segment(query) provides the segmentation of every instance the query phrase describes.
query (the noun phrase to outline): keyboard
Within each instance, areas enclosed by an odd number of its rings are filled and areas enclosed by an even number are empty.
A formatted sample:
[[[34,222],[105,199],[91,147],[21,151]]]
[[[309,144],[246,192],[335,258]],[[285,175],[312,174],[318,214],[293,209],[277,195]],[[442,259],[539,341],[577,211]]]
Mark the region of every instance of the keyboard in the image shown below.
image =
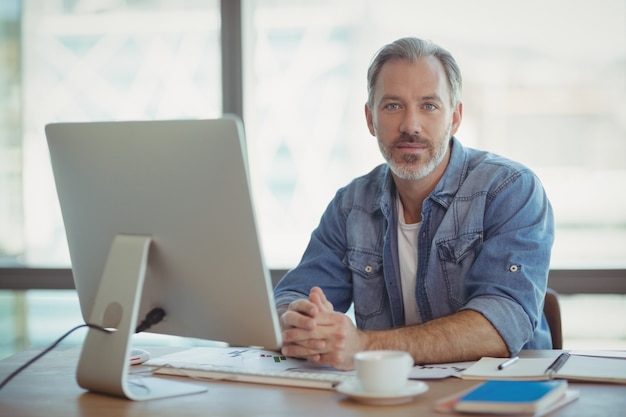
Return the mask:
[[[249,371],[241,369],[236,370],[225,368],[216,367],[210,370],[206,369],[201,370],[176,367],[177,368],[164,366],[156,369],[152,372],[159,374],[182,376],[193,378],[244,382],[299,387],[323,389],[332,389],[339,384],[347,380],[357,378],[352,375],[343,375],[332,373],[297,371],[261,371],[257,370]]]
[[[232,381],[323,389],[332,389],[342,382],[356,378],[354,372],[343,372],[332,368],[315,365],[303,360],[285,357],[277,353],[258,349],[243,349],[203,347],[190,349],[172,354],[151,359],[144,364],[153,367],[153,373],[158,374],[182,376],[198,379],[206,379]]]

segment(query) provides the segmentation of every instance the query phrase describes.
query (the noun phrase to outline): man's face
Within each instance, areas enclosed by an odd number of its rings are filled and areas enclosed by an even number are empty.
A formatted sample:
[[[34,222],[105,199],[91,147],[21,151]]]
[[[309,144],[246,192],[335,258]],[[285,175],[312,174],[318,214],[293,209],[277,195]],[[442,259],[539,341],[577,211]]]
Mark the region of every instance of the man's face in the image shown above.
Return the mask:
[[[383,64],[375,86],[372,107],[365,106],[366,117],[370,133],[377,137],[380,150],[396,177],[407,180],[419,180],[429,175],[443,162],[448,150],[450,136],[456,133],[460,124],[462,111],[461,103],[452,109],[448,84],[442,64],[434,57],[425,57],[413,63],[406,60],[393,60]]]

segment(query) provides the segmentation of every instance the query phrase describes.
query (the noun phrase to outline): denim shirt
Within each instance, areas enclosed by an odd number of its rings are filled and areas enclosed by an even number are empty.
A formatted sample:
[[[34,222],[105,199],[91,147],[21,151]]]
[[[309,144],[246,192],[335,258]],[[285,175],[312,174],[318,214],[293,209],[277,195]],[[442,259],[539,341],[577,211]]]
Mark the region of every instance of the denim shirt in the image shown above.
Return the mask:
[[[421,225],[418,237],[418,265],[415,294],[422,322],[452,314],[461,310],[473,310],[479,312],[490,321],[500,334],[513,356],[523,349],[546,349],[551,347],[550,334],[542,309],[554,236],[554,221],[551,205],[538,178],[527,167],[490,153],[464,147],[452,136],[450,161],[442,178],[423,203]],[[339,190],[323,215],[298,266],[287,273],[275,287],[276,305],[283,305],[307,296],[312,286],[320,286],[337,311],[346,312],[353,302],[357,328],[367,330],[386,329],[405,326],[397,244],[396,190],[388,165],[383,164]]]

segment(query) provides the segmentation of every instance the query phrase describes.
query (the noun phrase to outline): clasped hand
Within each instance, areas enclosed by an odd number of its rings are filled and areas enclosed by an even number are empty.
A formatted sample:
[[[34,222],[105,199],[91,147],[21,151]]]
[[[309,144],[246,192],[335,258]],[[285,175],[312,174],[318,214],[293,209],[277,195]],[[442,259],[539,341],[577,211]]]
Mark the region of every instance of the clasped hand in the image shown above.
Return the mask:
[[[332,305],[327,299],[320,287],[315,287],[310,290],[309,299],[302,299],[292,302],[280,317],[283,342],[282,353],[287,356],[304,358],[312,362],[333,367],[342,370],[350,370],[354,368],[353,356],[357,351],[364,350],[366,334],[357,329],[351,319],[343,313],[335,312]]]

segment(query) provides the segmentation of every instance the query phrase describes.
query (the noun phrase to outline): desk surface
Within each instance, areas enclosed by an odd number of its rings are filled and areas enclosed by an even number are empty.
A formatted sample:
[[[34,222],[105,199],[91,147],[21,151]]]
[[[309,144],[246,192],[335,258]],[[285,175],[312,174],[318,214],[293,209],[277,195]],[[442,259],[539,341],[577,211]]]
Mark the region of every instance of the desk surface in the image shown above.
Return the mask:
[[[75,375],[80,348],[73,346],[61,346],[52,351],[25,370],[0,391],[0,416],[20,417],[25,416],[61,416],[65,417],[132,416],[203,416],[365,416],[372,415],[389,417],[400,416],[425,416],[438,415],[433,410],[434,403],[439,399],[476,385],[477,381],[465,381],[454,378],[427,381],[430,390],[409,404],[386,406],[370,406],[357,403],[334,391],[231,382],[193,381],[207,386],[209,392],[165,399],[136,402],[86,392],[76,384]],[[575,402],[555,412],[550,416],[623,416],[626,409],[626,386],[622,385],[574,383],[569,386],[580,391],[580,398]],[[0,380],[5,377],[40,351],[31,349],[0,361]],[[524,352],[523,356],[556,355],[558,351]],[[153,356],[171,352],[173,348],[149,348]],[[188,381],[187,377],[178,379]]]

